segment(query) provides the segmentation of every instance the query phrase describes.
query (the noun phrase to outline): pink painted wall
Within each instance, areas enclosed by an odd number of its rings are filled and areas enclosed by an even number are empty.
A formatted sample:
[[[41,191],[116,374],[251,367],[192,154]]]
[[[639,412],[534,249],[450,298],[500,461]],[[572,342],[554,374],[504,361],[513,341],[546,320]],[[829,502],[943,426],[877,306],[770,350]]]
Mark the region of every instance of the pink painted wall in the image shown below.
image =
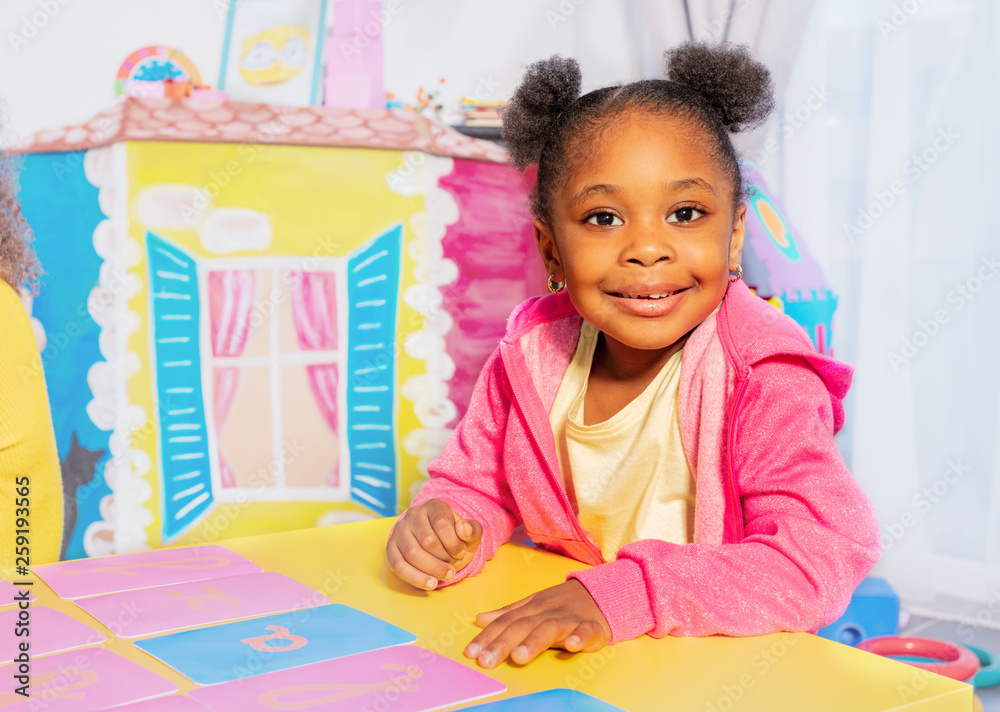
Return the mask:
[[[444,256],[457,264],[460,276],[455,282],[443,288],[444,307],[454,319],[454,326],[446,336],[447,349],[456,364],[456,372],[450,383],[450,397],[458,409],[458,417],[450,426],[454,426],[466,410],[474,384],[482,366],[503,335],[507,317],[515,306],[528,298],[545,292],[546,271],[537,250],[526,199],[532,174],[523,178],[512,168],[501,164],[455,159],[453,172],[440,180],[440,185],[454,197],[459,206],[460,220],[449,227],[443,242]]]

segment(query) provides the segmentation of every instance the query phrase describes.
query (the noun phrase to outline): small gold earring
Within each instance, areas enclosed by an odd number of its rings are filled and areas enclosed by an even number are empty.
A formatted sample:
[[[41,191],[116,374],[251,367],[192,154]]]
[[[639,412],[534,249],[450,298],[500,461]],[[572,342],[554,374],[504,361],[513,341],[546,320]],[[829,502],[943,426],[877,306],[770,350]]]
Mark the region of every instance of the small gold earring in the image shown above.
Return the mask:
[[[743,275],[743,271],[741,265],[738,265],[736,269],[737,269],[737,276],[735,277],[729,276],[729,282],[731,283],[739,281]]]
[[[557,293],[562,291],[565,286],[565,282],[555,282],[551,274],[548,278],[547,285],[548,291],[551,293]]]

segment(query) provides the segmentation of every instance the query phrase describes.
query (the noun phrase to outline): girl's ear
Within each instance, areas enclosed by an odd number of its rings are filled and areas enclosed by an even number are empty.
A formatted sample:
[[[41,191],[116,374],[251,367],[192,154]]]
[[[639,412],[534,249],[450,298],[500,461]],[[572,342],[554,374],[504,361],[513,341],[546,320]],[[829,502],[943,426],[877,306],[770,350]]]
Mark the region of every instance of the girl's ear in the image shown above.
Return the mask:
[[[742,255],[742,251],[745,235],[745,227],[746,203],[740,203],[737,207],[734,216],[734,221],[729,253],[729,268],[730,272],[735,272],[737,268],[741,263]]]
[[[556,281],[560,282],[564,281],[564,275],[553,234],[549,226],[540,218],[536,218],[533,222],[537,247],[545,265],[547,273]]]

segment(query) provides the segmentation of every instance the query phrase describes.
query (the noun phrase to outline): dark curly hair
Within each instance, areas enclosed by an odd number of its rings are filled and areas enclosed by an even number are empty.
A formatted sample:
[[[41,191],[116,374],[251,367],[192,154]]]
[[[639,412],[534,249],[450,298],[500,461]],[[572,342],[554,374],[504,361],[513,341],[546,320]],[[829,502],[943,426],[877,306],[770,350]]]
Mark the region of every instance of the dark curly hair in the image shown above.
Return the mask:
[[[13,156],[0,151],[0,278],[16,290],[27,288],[37,295],[37,282],[41,269],[31,245],[33,233],[23,216],[20,204],[17,198],[19,163]]]
[[[745,46],[689,43],[664,53],[664,79],[642,81],[599,89],[580,96],[581,76],[577,61],[556,55],[530,65],[521,84],[501,110],[502,124],[501,134],[509,152],[511,165],[523,171],[532,164],[538,163],[537,182],[530,201],[535,216],[551,218],[551,200],[556,189],[587,155],[587,149],[621,118],[634,113],[681,119],[709,136],[714,157],[733,180],[734,208],[743,198],[743,185],[738,155],[728,134],[760,125],[774,107],[773,86],[768,70],[753,58]]]

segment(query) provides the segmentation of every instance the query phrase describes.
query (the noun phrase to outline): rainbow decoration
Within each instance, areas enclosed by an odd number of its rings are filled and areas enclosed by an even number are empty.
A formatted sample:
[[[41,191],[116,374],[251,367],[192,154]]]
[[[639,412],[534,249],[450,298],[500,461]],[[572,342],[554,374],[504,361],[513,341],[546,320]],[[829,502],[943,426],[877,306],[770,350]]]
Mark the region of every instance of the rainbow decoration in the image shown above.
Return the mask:
[[[170,80],[191,82],[193,87],[202,84],[199,71],[193,62],[184,54],[178,50],[164,45],[149,45],[136,50],[125,59],[119,68],[116,79],[116,96],[124,96],[126,84],[130,81],[161,81]]]

